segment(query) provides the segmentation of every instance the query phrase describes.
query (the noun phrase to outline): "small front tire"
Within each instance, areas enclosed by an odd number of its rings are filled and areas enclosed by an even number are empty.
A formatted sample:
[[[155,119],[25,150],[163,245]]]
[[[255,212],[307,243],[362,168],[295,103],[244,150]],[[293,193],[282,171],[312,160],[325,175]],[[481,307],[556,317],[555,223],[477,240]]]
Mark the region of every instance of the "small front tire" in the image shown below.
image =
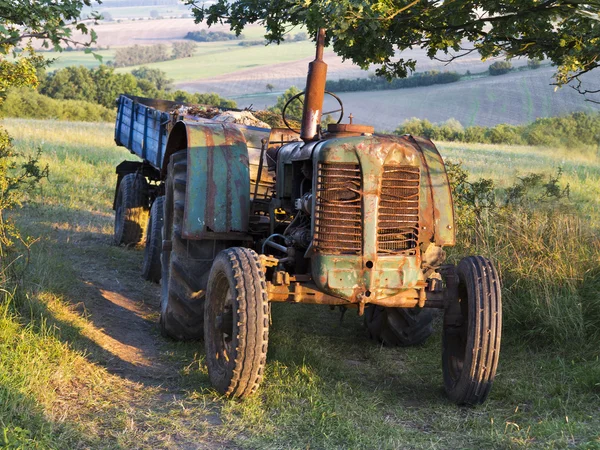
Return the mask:
[[[225,396],[242,398],[254,393],[262,382],[268,343],[269,319],[269,306],[264,272],[257,253],[250,249],[237,247],[221,251],[215,260],[209,276],[204,314],[204,332],[207,364],[210,380],[217,391]]]
[[[444,316],[443,345],[443,357],[442,361],[445,389],[450,399],[460,405],[474,405],[483,403],[489,394],[497,369],[500,349],[502,318],[500,280],[494,267],[488,259],[478,256],[463,258],[457,267],[458,283],[458,298],[447,306]]]

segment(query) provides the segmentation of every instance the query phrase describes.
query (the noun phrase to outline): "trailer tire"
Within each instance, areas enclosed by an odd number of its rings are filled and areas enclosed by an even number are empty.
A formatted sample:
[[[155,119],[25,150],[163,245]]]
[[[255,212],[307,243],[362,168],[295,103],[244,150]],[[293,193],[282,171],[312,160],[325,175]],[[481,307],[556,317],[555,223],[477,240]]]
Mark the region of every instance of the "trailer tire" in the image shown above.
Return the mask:
[[[365,318],[364,320],[368,335],[370,338],[382,343],[387,346],[400,346],[404,347],[418,345],[424,343],[433,331],[433,315],[430,309],[414,308],[393,308],[374,305],[368,305],[365,311]]]
[[[187,150],[182,150],[173,154],[169,162],[164,205],[164,216],[162,236],[161,270],[161,303],[160,326],[162,335],[178,340],[199,339],[203,337],[204,306],[206,283],[215,253],[225,247],[221,241],[205,240],[189,240],[182,237],[185,203],[187,172]]]
[[[146,194],[146,181],[143,175],[138,173],[129,173],[123,177],[119,184],[115,206],[114,241],[116,245],[137,245],[143,242],[149,213],[148,202]]]
[[[458,284],[458,298],[447,306],[444,316],[443,345],[442,363],[445,389],[450,399],[460,405],[474,405],[483,403],[489,394],[496,373],[500,349],[502,319],[501,314],[501,301],[500,280],[492,263],[483,256],[463,258],[457,266]]]
[[[262,381],[267,353],[269,325],[269,307],[265,274],[257,253],[249,248],[234,247],[223,251],[216,258],[210,273],[207,290],[207,301],[205,309],[205,337],[206,361],[211,382],[218,392],[229,397],[244,398],[254,393]]]
[[[156,198],[152,205],[147,225],[143,264],[142,265],[142,275],[144,279],[157,283],[161,280],[161,258],[162,236],[163,219],[164,195]]]

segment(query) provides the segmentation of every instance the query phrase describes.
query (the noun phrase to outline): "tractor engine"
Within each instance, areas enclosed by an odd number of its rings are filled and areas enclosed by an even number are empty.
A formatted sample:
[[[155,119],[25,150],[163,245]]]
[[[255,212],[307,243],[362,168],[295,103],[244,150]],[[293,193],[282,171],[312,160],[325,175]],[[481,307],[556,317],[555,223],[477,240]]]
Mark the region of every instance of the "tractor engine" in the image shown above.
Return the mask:
[[[417,295],[426,285],[426,271],[441,266],[444,259],[443,246],[454,244],[454,227],[451,195],[442,159],[431,141],[409,136],[374,135],[371,127],[350,124],[342,125],[332,124],[321,140],[307,143],[297,142],[282,146],[277,155],[276,195],[273,210],[286,210],[293,218],[281,234],[288,246],[294,247],[293,258],[287,259],[294,272],[309,274],[318,290],[353,303],[386,303],[385,299],[403,293]]]

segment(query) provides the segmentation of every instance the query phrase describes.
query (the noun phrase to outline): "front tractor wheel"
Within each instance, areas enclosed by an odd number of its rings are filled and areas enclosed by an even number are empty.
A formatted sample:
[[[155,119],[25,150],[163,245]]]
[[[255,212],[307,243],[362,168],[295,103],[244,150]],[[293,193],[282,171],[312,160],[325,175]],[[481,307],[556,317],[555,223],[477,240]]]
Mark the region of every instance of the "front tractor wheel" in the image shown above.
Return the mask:
[[[445,389],[450,399],[460,405],[474,405],[483,403],[489,394],[496,372],[500,349],[502,319],[501,314],[501,303],[500,280],[494,267],[488,259],[479,256],[463,258],[457,267],[458,283],[458,298],[447,306],[444,317],[443,344],[443,372]]]
[[[256,252],[247,248],[235,247],[221,252],[215,260],[209,277],[204,317],[204,331],[207,365],[210,379],[217,392],[230,397],[245,397],[255,392],[262,380],[267,351],[269,323],[269,306],[264,272]]]

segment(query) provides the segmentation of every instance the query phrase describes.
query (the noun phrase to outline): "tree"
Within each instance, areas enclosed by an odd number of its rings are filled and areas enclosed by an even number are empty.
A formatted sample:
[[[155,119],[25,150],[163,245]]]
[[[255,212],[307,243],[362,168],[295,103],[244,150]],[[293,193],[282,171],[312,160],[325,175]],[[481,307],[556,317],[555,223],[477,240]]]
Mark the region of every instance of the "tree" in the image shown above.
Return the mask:
[[[57,99],[88,100],[95,99],[97,94],[97,88],[90,70],[83,66],[70,66],[55,71],[54,73],[48,75],[46,80],[40,88],[41,93],[50,97]]]
[[[541,66],[542,61],[539,59],[529,59],[527,62],[527,67],[534,70],[540,68]]]
[[[266,86],[265,86],[268,91],[272,92],[275,86],[269,83],[267,83]]]
[[[154,19],[156,19],[160,18],[160,15],[158,11],[156,10],[151,10],[150,13],[150,17]]]
[[[502,2],[487,0],[468,1],[464,0],[362,0],[350,1],[324,0],[317,2],[306,2],[302,0],[219,0],[207,7],[199,0],[185,0],[186,4],[191,5],[196,22],[206,21],[209,26],[218,23],[226,23],[238,34],[249,24],[260,23],[266,26],[266,39],[270,42],[281,43],[290,25],[304,25],[313,37],[319,28],[328,28],[327,41],[338,55],[351,60],[365,70],[372,64],[378,64],[377,74],[388,78],[405,77],[415,69],[416,61],[397,56],[398,52],[415,47],[425,48],[430,58],[454,59],[478,51],[483,59],[502,55],[508,58],[523,57],[551,60],[557,67],[555,78],[558,86],[579,81],[579,76],[600,66],[600,0],[511,0]],[[586,94],[600,94],[600,90],[587,90],[576,84],[579,91]],[[464,42],[471,43],[467,49]]]
[[[271,111],[280,114],[283,112],[283,108],[290,99],[301,92],[297,87],[293,86],[286,90],[283,94],[277,98],[277,103],[272,107],[268,109]],[[294,101],[289,105],[286,111],[286,116],[291,119],[300,120],[302,116],[303,106],[302,101],[305,99],[302,97]]]
[[[192,57],[196,49],[196,44],[193,42],[173,42],[172,47],[172,56],[171,54],[172,59],[179,59],[183,58]]]
[[[159,69],[142,66],[142,67],[132,70],[131,74],[139,80],[147,80],[151,82],[157,90],[170,90],[172,87],[173,80],[167,77],[167,74],[163,71]]]

